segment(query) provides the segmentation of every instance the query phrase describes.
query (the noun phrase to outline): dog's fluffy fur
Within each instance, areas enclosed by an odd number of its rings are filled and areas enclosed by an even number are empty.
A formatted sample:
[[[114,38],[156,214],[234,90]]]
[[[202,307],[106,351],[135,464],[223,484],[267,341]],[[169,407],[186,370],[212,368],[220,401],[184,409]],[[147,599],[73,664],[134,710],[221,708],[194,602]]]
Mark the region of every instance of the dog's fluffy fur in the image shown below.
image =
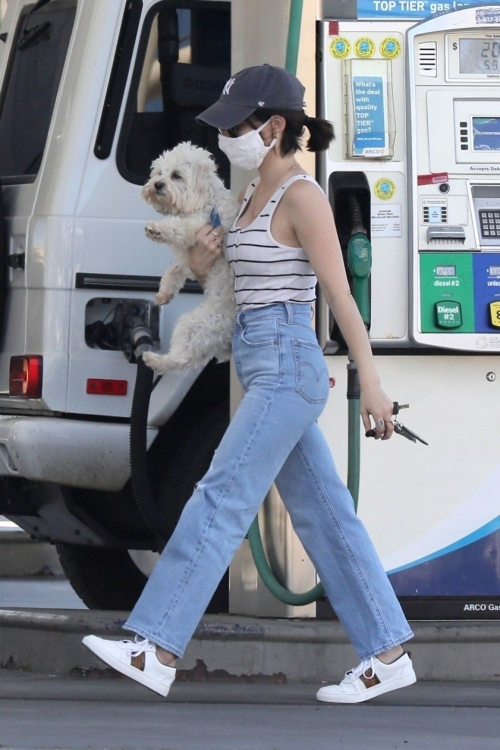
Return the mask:
[[[182,287],[186,279],[195,279],[188,265],[188,249],[195,244],[198,230],[209,222],[212,209],[216,207],[226,236],[237,214],[238,204],[217,175],[215,165],[210,153],[185,141],[153,161],[150,179],[143,188],[142,197],[165,217],[161,220],[149,222],[146,226],[146,234],[153,241],[167,243],[176,256],[176,261],[163,275],[155,301],[159,304],[169,303]],[[169,352],[165,355],[149,352],[143,355],[143,361],[160,375],[168,370],[191,368],[205,364],[214,356],[220,362],[230,358],[231,340],[235,316],[234,277],[225,256],[221,255],[214,263],[207,277],[202,302],[191,311],[182,315],[173,329]]]

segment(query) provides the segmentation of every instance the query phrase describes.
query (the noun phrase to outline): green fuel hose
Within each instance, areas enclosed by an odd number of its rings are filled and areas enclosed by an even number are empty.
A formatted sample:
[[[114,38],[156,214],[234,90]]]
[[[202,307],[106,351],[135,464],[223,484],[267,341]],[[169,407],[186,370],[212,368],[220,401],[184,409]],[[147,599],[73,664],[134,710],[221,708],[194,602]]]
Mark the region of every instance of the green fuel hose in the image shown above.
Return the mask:
[[[348,248],[348,259],[354,281],[354,296],[362,315],[365,324],[369,324],[370,309],[368,287],[368,278],[371,268],[371,247],[365,231],[362,227],[359,206],[356,200],[351,206],[353,217],[353,232]],[[252,555],[258,572],[264,584],[275,597],[286,604],[294,606],[303,606],[318,600],[324,596],[325,592],[322,583],[303,593],[292,593],[278,581],[268,562],[263,545],[257,516],[254,520],[247,534]],[[349,406],[348,411],[348,478],[347,485],[353,498],[356,511],[358,502],[360,466],[360,423],[359,384],[355,364],[351,360],[348,365],[349,382],[348,391]],[[286,60],[286,69],[295,75],[297,66],[303,5],[303,0],[291,0],[290,16]]]
[[[289,24],[286,57],[285,67],[287,71],[296,74],[298,59],[303,8],[303,0],[291,0]]]

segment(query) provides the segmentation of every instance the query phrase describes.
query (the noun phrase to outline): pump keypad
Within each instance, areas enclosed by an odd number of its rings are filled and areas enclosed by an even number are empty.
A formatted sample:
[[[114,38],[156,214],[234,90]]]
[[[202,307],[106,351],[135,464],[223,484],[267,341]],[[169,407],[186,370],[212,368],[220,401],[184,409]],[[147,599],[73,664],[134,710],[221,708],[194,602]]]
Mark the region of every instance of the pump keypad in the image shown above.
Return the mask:
[[[500,210],[480,210],[479,214],[481,229],[481,233],[483,237],[487,237],[500,238]]]

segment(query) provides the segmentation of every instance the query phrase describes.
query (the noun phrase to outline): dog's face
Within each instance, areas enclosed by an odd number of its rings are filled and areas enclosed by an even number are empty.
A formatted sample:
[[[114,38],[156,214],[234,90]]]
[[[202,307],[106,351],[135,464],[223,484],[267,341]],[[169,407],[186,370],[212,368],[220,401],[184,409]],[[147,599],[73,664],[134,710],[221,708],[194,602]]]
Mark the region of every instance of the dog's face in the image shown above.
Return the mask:
[[[213,201],[215,183],[218,179],[215,165],[209,152],[193,145],[189,142],[183,142],[170,151],[166,151],[152,163],[151,176],[142,191],[142,197],[158,211],[164,214],[190,214],[207,206]]]

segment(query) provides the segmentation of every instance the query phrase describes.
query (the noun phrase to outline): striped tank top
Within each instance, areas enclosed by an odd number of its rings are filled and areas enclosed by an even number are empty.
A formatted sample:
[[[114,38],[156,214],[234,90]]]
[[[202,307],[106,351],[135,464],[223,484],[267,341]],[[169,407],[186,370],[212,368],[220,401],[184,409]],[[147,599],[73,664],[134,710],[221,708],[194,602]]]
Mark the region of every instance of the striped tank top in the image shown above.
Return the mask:
[[[316,299],[315,290],[317,279],[303,249],[280,244],[272,237],[271,228],[272,218],[280,200],[288,187],[297,180],[308,180],[321,189],[317,182],[310,175],[294,175],[277,190],[257,217],[246,227],[242,229],[236,226],[259,181],[254,181],[247,189],[240,211],[228,235],[226,254],[235,276],[235,292],[237,312],[251,308],[255,308],[280,302],[312,303]]]

